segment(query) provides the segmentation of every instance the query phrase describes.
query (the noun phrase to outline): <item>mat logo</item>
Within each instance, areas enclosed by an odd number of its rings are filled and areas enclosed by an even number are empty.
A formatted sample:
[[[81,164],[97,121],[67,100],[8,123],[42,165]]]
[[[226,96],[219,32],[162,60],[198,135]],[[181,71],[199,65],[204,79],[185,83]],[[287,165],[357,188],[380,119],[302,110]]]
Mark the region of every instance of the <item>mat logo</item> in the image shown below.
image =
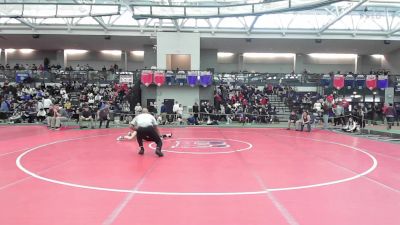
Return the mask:
[[[171,148],[226,148],[231,147],[225,141],[203,140],[194,140],[196,141],[189,140],[186,140],[182,141],[176,141],[174,146],[171,146]]]

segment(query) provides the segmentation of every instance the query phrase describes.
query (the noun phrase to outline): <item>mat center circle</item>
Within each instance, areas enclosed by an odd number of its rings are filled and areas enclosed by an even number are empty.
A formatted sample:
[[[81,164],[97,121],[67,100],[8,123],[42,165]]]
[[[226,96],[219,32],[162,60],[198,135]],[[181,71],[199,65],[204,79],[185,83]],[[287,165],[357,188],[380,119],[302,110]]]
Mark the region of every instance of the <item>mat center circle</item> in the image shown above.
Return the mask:
[[[249,150],[252,148],[252,144],[244,141],[232,139],[205,138],[181,138],[177,139],[167,139],[163,141],[163,151],[167,152],[185,154],[223,154],[232,153]],[[155,149],[156,145],[153,142],[149,144],[150,149]]]

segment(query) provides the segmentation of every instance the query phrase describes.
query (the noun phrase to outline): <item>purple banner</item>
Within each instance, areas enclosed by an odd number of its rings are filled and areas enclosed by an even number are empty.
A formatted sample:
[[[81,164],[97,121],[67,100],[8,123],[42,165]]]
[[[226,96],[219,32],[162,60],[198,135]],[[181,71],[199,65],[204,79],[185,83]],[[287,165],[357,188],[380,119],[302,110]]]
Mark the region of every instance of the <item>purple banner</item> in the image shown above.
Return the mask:
[[[378,85],[377,83],[378,88],[383,89],[384,89],[388,87],[388,76],[383,75],[379,75],[378,78]]]
[[[200,79],[200,84],[204,87],[206,87],[212,84],[212,76],[210,72],[201,72]]]
[[[193,87],[197,84],[198,78],[197,72],[192,71],[188,73],[187,76],[187,82],[189,86]]]

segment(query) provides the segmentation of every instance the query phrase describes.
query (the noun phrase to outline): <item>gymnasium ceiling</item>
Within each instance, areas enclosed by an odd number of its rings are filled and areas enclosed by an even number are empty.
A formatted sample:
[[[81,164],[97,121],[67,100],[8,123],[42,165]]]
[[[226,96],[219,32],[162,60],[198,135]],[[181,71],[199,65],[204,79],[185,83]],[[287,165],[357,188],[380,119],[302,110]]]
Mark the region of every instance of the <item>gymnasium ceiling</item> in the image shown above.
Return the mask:
[[[45,0],[0,0],[0,35],[4,36],[8,34],[43,34],[118,36],[142,36],[149,37],[160,31],[173,32],[198,32],[203,38],[259,38],[276,39],[280,38],[299,39],[346,39],[375,40],[400,40],[400,5],[399,0]]]

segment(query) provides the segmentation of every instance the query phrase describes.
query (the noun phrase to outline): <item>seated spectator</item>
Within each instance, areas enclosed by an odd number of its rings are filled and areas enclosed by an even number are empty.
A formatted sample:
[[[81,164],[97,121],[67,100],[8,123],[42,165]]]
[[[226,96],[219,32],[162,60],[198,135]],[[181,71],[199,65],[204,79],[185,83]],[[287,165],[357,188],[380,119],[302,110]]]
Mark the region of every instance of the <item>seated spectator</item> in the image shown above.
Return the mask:
[[[0,112],[0,120],[7,120],[10,115],[11,107],[10,101],[11,103],[11,101],[5,98],[1,103]]]
[[[55,106],[57,105],[52,105],[47,111],[46,122],[47,120],[47,127],[50,128],[51,128],[51,125],[52,119],[54,116],[56,112],[55,111],[59,108]]]
[[[37,113],[36,118],[37,118],[37,122],[43,122],[46,118],[46,110],[45,112],[44,108],[40,108]]]
[[[187,124],[190,125],[199,125],[199,124],[196,118],[192,113],[187,120]]]
[[[348,121],[346,125],[342,127],[342,130],[346,132],[350,132],[351,133],[356,131],[358,127],[358,125],[356,121],[351,117],[348,120]]]
[[[289,117],[288,123],[288,127],[287,130],[290,130],[291,124],[294,124],[296,128],[296,126],[297,116],[295,112],[293,111],[292,111]]]
[[[64,109],[57,104],[53,107],[53,116],[51,119],[50,124],[50,128],[52,129],[59,130],[61,126],[61,122],[64,121],[66,121],[68,119],[68,115],[65,109]]]
[[[84,128],[84,122],[89,122],[92,129],[94,129],[94,125],[93,121],[94,121],[92,114],[92,113],[87,105],[86,104],[83,108],[83,109],[80,114],[79,121],[79,125],[81,129]]]
[[[30,101],[30,104],[27,104],[24,110],[24,113],[22,115],[22,119],[25,123],[27,121],[29,123],[33,123],[36,117],[37,112],[36,111],[34,106],[33,105],[32,101]]]
[[[79,122],[80,112],[80,110],[78,109],[74,109],[72,112],[72,114],[71,119],[76,120],[77,124]]]
[[[22,118],[23,112],[22,112],[19,110],[15,110],[12,115],[13,116],[9,117],[9,122],[12,123],[20,123],[22,122]]]
[[[303,131],[305,125],[306,127],[307,125],[307,131],[310,132],[311,130],[311,118],[309,114],[305,111],[304,111],[301,118],[296,123],[296,128],[297,130],[300,126],[300,131]]]

